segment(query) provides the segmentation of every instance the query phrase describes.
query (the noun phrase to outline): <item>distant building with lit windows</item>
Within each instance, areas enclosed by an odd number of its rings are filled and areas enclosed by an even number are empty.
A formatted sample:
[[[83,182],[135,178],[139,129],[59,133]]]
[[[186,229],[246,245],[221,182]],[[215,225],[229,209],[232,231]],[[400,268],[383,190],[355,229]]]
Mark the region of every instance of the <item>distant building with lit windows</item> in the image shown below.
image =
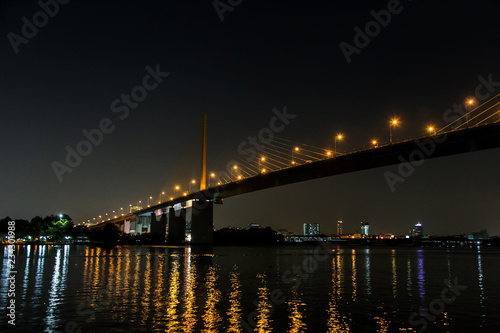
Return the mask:
[[[367,238],[369,235],[369,223],[364,221],[362,222],[361,223],[361,235],[363,238]]]
[[[312,236],[319,235],[320,233],[320,225],[317,223],[304,223],[303,225],[304,235],[308,236]]]
[[[423,226],[419,221],[418,224],[417,222],[412,230],[410,230],[410,236],[414,237],[423,236]]]
[[[343,221],[337,221],[337,235],[339,235],[339,236],[343,234]]]

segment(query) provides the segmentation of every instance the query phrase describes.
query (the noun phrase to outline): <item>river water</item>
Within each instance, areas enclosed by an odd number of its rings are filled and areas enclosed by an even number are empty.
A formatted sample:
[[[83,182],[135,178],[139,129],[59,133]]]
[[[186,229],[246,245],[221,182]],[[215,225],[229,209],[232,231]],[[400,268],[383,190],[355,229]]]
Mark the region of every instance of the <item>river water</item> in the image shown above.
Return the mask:
[[[10,300],[8,295],[10,270],[7,260],[7,247],[3,248],[0,302],[2,306],[2,330],[17,332],[281,332],[398,332],[402,331],[451,332],[500,332],[500,248],[446,248],[333,246],[319,244],[307,246],[255,247],[118,247],[111,249],[81,246],[24,245],[16,247],[15,287],[15,327],[7,323],[6,306]]]

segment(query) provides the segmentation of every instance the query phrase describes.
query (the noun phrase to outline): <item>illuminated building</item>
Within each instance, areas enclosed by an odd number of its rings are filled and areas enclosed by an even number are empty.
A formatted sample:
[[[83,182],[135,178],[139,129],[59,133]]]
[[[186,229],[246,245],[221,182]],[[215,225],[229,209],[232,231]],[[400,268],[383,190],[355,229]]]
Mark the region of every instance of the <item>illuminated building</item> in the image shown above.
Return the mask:
[[[337,221],[337,235],[339,235],[339,236],[343,234],[343,221]]]
[[[410,236],[415,237],[422,236],[423,234],[423,226],[419,221],[410,232]]]
[[[361,223],[361,235],[363,238],[367,238],[369,235],[369,223],[364,221],[362,222]]]
[[[303,226],[304,231],[304,235],[311,236],[319,235],[320,233],[320,225],[317,223],[304,223]]]

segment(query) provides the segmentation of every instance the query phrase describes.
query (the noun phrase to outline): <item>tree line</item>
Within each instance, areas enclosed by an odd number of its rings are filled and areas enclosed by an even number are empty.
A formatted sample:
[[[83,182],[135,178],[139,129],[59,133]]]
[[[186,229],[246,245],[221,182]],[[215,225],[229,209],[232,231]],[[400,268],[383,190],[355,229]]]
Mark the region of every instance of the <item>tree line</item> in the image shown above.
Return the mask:
[[[65,214],[59,215],[50,215],[43,218],[39,216],[35,216],[31,220],[17,219],[12,219],[8,216],[0,220],[0,233],[8,233],[8,222],[15,221],[15,235],[16,239],[28,239],[28,235],[33,240],[43,237],[50,240],[59,241],[65,239],[65,237],[74,237],[74,225],[71,217]]]

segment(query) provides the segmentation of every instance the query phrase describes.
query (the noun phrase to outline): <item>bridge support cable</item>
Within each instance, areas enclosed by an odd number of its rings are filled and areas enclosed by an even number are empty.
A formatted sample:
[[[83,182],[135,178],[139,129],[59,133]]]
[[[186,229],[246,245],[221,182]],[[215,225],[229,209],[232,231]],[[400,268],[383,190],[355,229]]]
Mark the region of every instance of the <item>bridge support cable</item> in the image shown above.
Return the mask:
[[[463,124],[461,124],[454,129],[458,129],[463,126],[467,124],[467,126],[469,122],[472,122],[472,120],[482,115],[486,112],[490,110],[496,106],[500,104],[500,102],[497,102],[497,103],[491,106],[485,110],[478,114],[472,118],[471,118]],[[487,119],[494,115],[495,114],[491,115],[485,119]],[[477,110],[479,107],[475,109],[470,112]],[[485,120],[483,119],[480,123],[481,123]],[[478,125],[477,123],[474,125]]]
[[[332,152],[334,150],[332,149],[325,149],[318,147],[306,144],[300,143],[294,143],[293,141],[278,137],[274,137],[279,140],[280,140],[294,144],[298,145],[301,147],[309,147],[308,151],[312,153],[320,156],[324,158],[327,154],[328,152]],[[322,158],[317,158],[320,159]]]
[[[457,119],[438,130],[437,133],[439,133],[443,132],[449,127],[458,122],[462,119],[466,117],[482,107],[486,105],[500,96],[500,94],[498,94],[476,107],[472,110],[466,113]],[[476,116],[463,124],[462,124],[451,130],[455,130],[458,129],[469,122],[473,119],[477,117],[479,115],[476,115]],[[489,110],[493,107],[499,104],[500,103],[495,104],[484,111],[481,114]],[[481,123],[483,122],[482,120]]]
[[[291,157],[289,152],[285,153],[285,152],[278,151],[268,147],[266,147],[265,151],[272,157],[268,158],[278,163],[281,164],[285,167],[289,167],[291,164],[291,160],[290,159]],[[287,155],[289,156],[284,157],[277,154]],[[268,151],[275,152],[274,154]]]
[[[500,102],[497,102],[497,103],[491,106],[479,114],[475,116],[476,117],[470,119],[471,121],[484,113],[488,111],[496,106],[500,104]],[[485,118],[479,122],[474,125],[479,125],[485,121],[498,113],[499,112],[497,109],[497,111]]]
[[[483,122],[494,116],[495,116],[495,115],[500,113],[500,110],[496,112],[484,119],[480,122],[476,124],[476,126],[480,125]],[[498,120],[494,121],[494,123],[498,122],[500,119],[496,119]]]
[[[290,165],[286,165],[282,162],[276,160],[268,155],[266,155],[265,159],[266,160],[260,163],[260,168],[261,170],[258,170],[258,173],[262,172],[261,171],[263,168],[268,169],[271,171],[274,169],[265,166],[271,165],[276,169],[273,170],[278,170],[282,168],[281,167],[270,162],[268,161],[270,160],[284,165],[287,167]],[[249,163],[251,163],[253,167],[257,167],[255,168],[259,169],[259,161],[257,160],[251,160],[253,161]]]
[[[328,150],[315,147],[313,148],[322,152],[320,153],[318,152],[309,148],[303,148],[306,147],[311,147],[311,146],[304,144],[297,143],[293,146],[283,143],[284,142],[275,141],[275,143],[287,146],[292,152],[297,147],[299,148],[299,152],[298,154],[302,155],[314,160],[320,160],[324,158],[327,154]],[[319,155],[319,157],[317,156],[312,156],[315,155]]]
[[[267,147],[266,146],[265,151],[270,151],[275,153],[273,154],[269,153],[274,157],[276,162],[279,160],[282,161],[286,161],[289,163],[284,162],[280,162],[280,164],[282,164],[287,167],[288,167],[292,164],[290,163],[291,159],[291,156],[290,151],[280,151]],[[281,155],[286,155],[284,156],[279,156]],[[282,147],[277,147],[280,148]]]
[[[316,161],[321,159],[314,156],[309,155],[303,152],[311,153],[311,151],[307,150],[302,147],[300,147],[299,151],[295,153],[295,155],[304,156],[308,157],[309,159],[316,160]],[[295,158],[302,161],[306,162],[309,160],[299,157],[293,157]],[[278,148],[277,146],[270,144],[271,145]]]

